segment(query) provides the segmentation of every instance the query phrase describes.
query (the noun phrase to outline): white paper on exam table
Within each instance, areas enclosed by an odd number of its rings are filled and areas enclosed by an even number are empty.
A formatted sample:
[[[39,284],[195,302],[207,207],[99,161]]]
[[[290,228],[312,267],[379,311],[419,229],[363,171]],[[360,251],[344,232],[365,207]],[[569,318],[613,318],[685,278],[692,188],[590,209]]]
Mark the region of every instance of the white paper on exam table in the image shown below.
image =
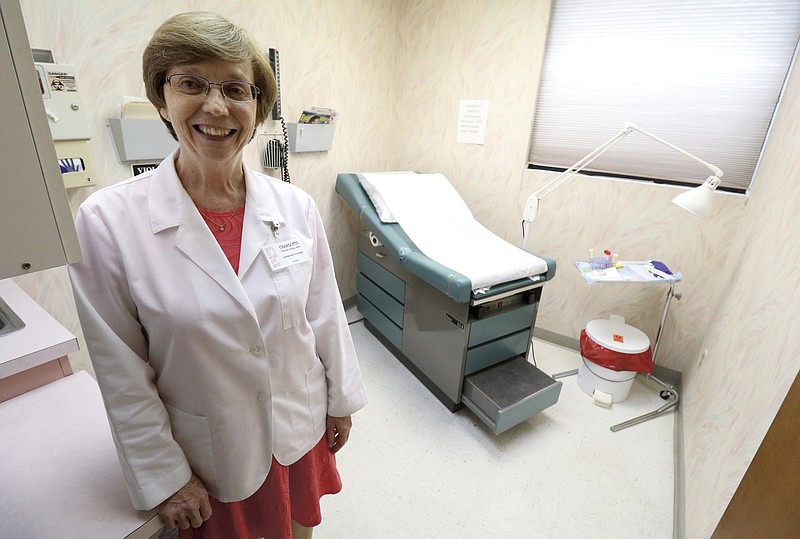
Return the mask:
[[[541,274],[547,271],[547,265],[545,261],[507,242],[484,227],[474,218],[469,208],[455,189],[442,174],[413,174],[376,175],[372,177],[373,185],[398,223],[414,244],[426,255],[444,266],[460,273],[469,278],[475,290],[518,279]]]

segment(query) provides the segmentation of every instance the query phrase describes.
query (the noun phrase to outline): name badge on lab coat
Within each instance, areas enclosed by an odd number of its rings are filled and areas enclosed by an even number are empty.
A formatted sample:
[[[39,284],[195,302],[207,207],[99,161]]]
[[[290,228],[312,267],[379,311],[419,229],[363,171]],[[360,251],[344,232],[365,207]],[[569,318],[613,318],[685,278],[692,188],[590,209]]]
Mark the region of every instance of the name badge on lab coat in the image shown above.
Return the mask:
[[[274,242],[265,246],[264,250],[271,268],[274,272],[309,260],[309,257],[301,241],[294,238],[289,238],[282,241]]]

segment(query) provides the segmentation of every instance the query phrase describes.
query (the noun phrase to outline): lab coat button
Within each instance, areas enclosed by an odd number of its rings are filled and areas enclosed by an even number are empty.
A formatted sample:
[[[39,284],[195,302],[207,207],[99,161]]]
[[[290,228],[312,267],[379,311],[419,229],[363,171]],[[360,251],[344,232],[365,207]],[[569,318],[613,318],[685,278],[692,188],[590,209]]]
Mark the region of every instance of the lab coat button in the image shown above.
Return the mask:
[[[263,392],[263,391],[258,393],[258,399],[263,402],[263,401],[267,401],[269,397],[269,395],[267,392]]]
[[[262,348],[261,346],[256,345],[251,348],[250,351],[253,355],[259,355],[261,354],[263,349]]]

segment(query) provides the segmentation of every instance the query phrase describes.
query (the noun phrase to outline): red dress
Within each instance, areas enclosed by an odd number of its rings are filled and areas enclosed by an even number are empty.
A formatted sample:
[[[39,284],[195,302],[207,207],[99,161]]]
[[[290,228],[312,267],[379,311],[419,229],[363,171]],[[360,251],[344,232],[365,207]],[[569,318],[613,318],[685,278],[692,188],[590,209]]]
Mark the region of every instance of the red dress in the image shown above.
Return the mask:
[[[314,527],[321,523],[322,518],[319,501],[324,494],[334,494],[341,491],[342,485],[336,466],[335,455],[328,449],[324,434],[319,443],[298,461],[288,466],[282,466],[273,456],[269,474],[260,488],[247,499],[237,502],[223,503],[209,496],[213,515],[197,529],[190,528],[179,532],[180,539],[250,539],[260,537],[267,539],[291,539],[291,520],[305,527]],[[235,213],[200,210],[236,273],[238,268],[244,213],[244,208],[239,208]]]

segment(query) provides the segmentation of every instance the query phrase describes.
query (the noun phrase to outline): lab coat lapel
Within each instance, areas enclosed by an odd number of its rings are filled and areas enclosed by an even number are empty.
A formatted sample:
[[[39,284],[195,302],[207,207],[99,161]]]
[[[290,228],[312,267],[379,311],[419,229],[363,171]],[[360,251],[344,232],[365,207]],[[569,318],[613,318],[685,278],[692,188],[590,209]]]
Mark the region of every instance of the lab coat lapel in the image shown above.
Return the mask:
[[[239,275],[244,276],[259,255],[265,243],[269,242],[274,236],[271,225],[275,222],[283,224],[284,220],[272,203],[272,193],[264,186],[265,179],[255,177],[249,169],[245,166],[245,173],[247,197],[239,265]]]
[[[187,205],[182,222],[178,229],[175,240],[175,246],[183,252],[210,277],[248,310],[255,317],[254,309],[230,263],[205,223],[191,204]]]
[[[174,153],[163,161],[154,174],[149,200],[151,225],[153,232],[157,233],[167,228],[177,227],[174,241],[174,245],[199,267],[214,281],[232,296],[256,319],[255,311],[236,274],[188,195],[181,184],[174,170]]]

